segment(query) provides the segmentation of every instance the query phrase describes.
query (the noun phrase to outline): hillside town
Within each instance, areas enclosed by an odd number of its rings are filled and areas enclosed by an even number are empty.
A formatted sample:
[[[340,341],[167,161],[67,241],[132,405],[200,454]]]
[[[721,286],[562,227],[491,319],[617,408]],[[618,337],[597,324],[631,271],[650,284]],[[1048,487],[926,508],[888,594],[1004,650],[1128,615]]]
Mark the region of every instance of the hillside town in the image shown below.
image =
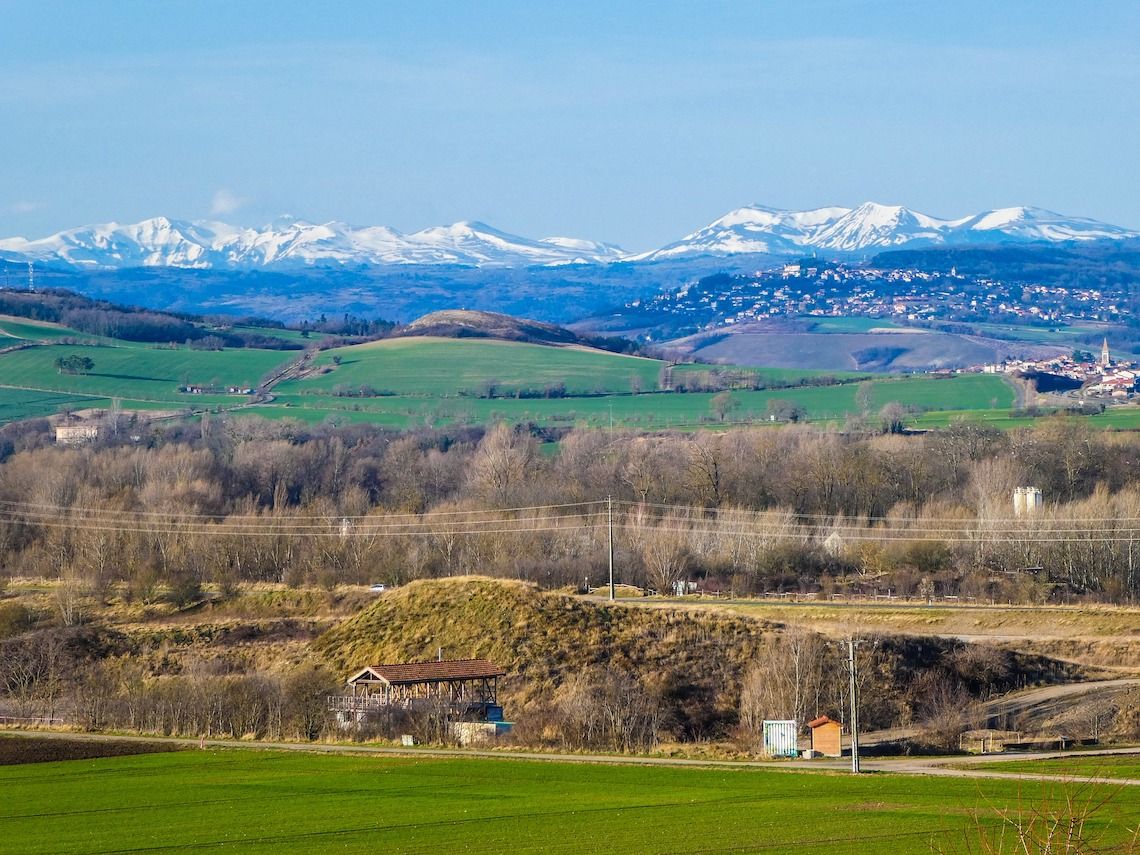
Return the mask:
[[[719,274],[645,300],[632,301],[626,308],[629,314],[672,330],[682,328],[690,332],[744,323],[793,318],[839,318],[860,317],[883,320],[885,324],[903,322],[914,323],[1008,324],[1047,329],[1077,322],[1120,323],[1133,316],[1126,294],[1121,289],[1074,287],[1017,282],[993,277],[963,274],[953,267],[947,272],[933,272],[916,268],[886,268],[807,259],[766,270],[734,276]]]
[[[1094,361],[1091,355],[1083,352],[1043,359],[1012,359],[979,367],[983,373],[996,374],[1011,374],[1068,380],[1072,382],[1055,384],[1053,390],[1062,389],[1079,390],[1082,396],[1117,399],[1130,399],[1136,394],[1140,377],[1140,365],[1132,361],[1119,361],[1112,358],[1106,337],[1099,355]]]

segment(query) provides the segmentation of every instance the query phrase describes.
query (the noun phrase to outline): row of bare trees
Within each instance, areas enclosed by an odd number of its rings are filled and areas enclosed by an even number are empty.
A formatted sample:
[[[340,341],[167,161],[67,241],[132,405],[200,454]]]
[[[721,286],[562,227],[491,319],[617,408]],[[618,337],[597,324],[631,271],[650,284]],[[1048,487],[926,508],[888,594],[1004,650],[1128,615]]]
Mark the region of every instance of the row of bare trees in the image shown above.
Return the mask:
[[[1011,436],[968,424],[920,437],[843,435],[796,427],[687,435],[573,431],[561,437],[556,455],[540,453],[539,436],[521,427],[397,436],[366,428],[318,429],[238,417],[196,432],[176,427],[137,443],[125,436],[86,448],[54,448],[32,427],[0,435],[0,573],[63,579],[58,611],[64,624],[82,621],[82,596],[119,588],[140,601],[162,596],[193,603],[205,583],[226,589],[256,579],[320,585],[409,579],[476,572],[564,585],[600,578],[607,554],[599,504],[558,507],[616,497],[621,580],[667,592],[682,578],[706,579],[708,586],[746,593],[774,590],[888,592],[920,597],[947,594],[1022,600],[1042,599],[1057,589],[1123,602],[1140,593],[1135,536],[1140,510],[1140,440],[1090,433],[1078,420],[1062,419]],[[1047,506],[1031,519],[1011,520],[1013,487],[1031,483],[1043,488]],[[487,509],[521,508],[492,525]]]

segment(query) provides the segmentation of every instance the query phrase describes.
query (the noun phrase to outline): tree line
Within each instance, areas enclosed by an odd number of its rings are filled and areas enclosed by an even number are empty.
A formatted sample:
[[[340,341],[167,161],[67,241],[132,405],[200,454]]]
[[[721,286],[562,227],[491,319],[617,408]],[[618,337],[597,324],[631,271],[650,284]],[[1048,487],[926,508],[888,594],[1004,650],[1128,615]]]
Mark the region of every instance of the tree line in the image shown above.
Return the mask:
[[[3,574],[75,579],[92,590],[123,583],[141,600],[165,594],[191,600],[199,587],[263,580],[302,584],[392,582],[476,572],[530,580],[551,587],[601,579],[607,555],[599,504],[548,510],[541,506],[616,500],[616,557],[622,581],[668,593],[679,579],[697,580],[705,588],[745,593],[794,592],[885,594],[1040,601],[1061,595],[1124,602],[1140,593],[1139,553],[1130,521],[1140,517],[1140,440],[1131,434],[1096,433],[1077,418],[1061,417],[1010,434],[967,423],[917,437],[824,432],[805,426],[655,434],[579,430],[553,435],[510,425],[398,434],[366,426],[316,426],[236,417],[165,428],[109,425],[95,444],[55,448],[46,421],[9,427],[0,432],[0,564]],[[1042,489],[1046,505],[1031,518],[1013,519],[1012,491],[1027,484]],[[486,526],[487,510],[538,506],[508,526]]]

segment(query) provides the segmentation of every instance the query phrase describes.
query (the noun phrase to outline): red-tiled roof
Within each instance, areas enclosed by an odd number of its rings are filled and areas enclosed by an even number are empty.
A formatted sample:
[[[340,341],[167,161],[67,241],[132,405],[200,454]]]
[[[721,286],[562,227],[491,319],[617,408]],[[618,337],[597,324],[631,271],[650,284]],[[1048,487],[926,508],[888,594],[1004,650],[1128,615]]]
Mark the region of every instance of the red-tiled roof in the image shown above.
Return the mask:
[[[810,728],[815,728],[830,723],[835,723],[828,716],[824,715],[810,721],[809,721],[807,726]]]
[[[392,685],[439,681],[477,679],[504,676],[506,672],[485,658],[407,663],[370,665],[351,677],[348,682],[353,682],[367,675],[383,680]]]

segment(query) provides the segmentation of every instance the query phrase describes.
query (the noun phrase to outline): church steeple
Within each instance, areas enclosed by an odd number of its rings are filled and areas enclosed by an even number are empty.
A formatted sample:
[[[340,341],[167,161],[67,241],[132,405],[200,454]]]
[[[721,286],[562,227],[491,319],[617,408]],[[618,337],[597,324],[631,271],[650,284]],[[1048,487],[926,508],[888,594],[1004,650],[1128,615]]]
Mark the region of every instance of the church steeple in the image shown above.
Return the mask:
[[[1099,360],[1099,365],[1106,367],[1110,364],[1110,355],[1109,346],[1107,341],[1107,337],[1104,337]]]

